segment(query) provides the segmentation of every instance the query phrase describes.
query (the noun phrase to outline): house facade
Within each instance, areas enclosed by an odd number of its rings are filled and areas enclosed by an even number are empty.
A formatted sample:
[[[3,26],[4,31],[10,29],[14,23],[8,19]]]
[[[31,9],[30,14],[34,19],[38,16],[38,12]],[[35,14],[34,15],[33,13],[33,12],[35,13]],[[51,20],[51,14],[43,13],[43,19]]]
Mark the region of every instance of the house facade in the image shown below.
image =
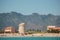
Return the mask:
[[[10,26],[9,26],[5,28],[4,31],[6,33],[15,33],[15,31],[16,31],[14,27]]]

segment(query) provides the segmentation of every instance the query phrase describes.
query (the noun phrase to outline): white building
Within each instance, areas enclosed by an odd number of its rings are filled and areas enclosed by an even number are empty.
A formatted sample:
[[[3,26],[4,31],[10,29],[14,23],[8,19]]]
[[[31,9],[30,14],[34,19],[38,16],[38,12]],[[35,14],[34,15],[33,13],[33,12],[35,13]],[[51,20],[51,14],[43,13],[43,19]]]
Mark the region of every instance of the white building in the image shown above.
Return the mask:
[[[25,28],[25,23],[20,23],[19,26],[19,33],[21,34],[25,34],[24,26]]]
[[[55,28],[57,26],[47,26],[47,30],[50,30],[50,28]]]

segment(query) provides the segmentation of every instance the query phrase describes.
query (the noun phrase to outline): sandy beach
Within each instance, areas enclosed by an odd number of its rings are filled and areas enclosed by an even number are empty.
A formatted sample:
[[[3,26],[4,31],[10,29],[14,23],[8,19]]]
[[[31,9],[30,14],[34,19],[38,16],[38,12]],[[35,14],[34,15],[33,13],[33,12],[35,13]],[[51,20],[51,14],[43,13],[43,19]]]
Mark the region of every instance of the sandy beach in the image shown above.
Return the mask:
[[[38,33],[36,34],[32,34],[35,36],[39,36],[50,37],[60,37],[60,33]]]
[[[60,37],[60,33],[38,33],[32,34],[22,35],[18,33],[2,33],[4,34],[0,34],[0,37],[32,37],[30,36],[37,37]]]

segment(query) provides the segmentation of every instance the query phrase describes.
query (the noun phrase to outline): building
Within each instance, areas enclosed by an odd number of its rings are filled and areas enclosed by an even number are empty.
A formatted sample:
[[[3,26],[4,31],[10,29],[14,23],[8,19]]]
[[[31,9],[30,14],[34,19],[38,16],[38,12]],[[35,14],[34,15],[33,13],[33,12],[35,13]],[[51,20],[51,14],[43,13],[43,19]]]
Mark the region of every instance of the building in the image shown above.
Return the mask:
[[[5,28],[4,31],[6,33],[15,33],[15,31],[16,31],[14,27],[10,26],[9,26]]]
[[[53,30],[59,30],[60,32],[60,27],[57,27],[53,28]]]
[[[60,27],[52,26],[47,26],[47,30],[52,31],[53,30],[55,32],[60,32]]]
[[[20,23],[19,26],[19,30],[18,30],[20,34],[24,35],[25,34],[25,30],[24,26],[25,28],[25,23]]]
[[[47,26],[47,30],[49,30],[56,27],[57,26]]]

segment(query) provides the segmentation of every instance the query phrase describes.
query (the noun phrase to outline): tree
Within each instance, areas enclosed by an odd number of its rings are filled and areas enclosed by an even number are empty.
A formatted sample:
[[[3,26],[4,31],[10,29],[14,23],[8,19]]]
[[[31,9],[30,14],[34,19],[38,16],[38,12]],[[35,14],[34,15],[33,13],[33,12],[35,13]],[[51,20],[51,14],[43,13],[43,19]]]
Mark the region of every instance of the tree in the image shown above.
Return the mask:
[[[42,31],[38,29],[35,31],[40,32]]]
[[[47,30],[48,33],[59,33],[60,31],[59,30],[55,30],[51,29],[52,30]]]
[[[2,30],[0,30],[0,33],[4,33],[4,31]]]

